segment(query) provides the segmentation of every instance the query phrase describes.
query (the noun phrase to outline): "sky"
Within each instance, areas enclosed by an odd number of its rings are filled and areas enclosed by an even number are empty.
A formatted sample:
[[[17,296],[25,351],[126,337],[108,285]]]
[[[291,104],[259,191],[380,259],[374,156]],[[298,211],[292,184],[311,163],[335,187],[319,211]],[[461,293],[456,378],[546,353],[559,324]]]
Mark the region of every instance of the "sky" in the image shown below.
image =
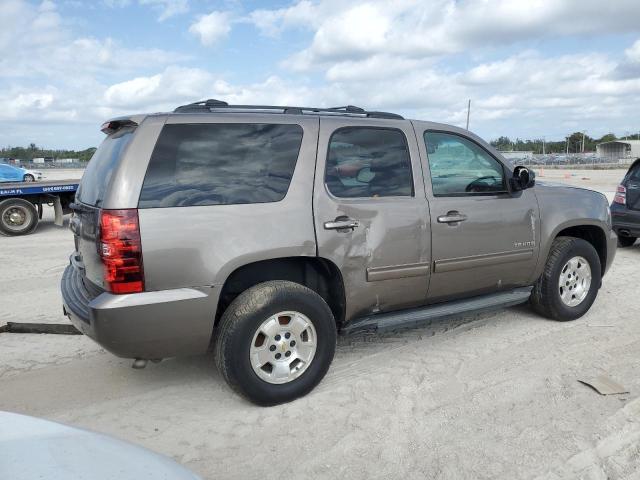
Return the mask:
[[[250,1],[166,0],[64,0],[52,1],[0,0],[0,146],[25,146],[33,142],[42,147],[81,149],[98,145],[103,137],[99,126],[111,117],[132,113],[170,111],[179,105],[212,97],[239,105],[248,103],[324,107],[352,104],[373,110],[395,111],[408,117],[465,126],[467,102],[471,99],[470,130],[489,140],[502,136],[559,140],[577,130],[596,138],[611,131],[620,136],[640,133],[640,0],[419,0],[371,1],[349,0]]]

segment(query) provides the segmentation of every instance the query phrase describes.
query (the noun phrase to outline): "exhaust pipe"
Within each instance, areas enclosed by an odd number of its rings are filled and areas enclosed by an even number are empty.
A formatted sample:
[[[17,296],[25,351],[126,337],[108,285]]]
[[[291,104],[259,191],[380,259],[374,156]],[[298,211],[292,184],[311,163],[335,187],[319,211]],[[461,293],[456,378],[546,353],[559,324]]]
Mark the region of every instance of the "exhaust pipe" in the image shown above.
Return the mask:
[[[143,369],[147,366],[148,360],[144,359],[137,358],[133,361],[132,368],[137,369]]]
[[[162,360],[162,358],[145,359],[137,358],[133,360],[132,368],[137,369],[144,369],[147,365],[150,360],[153,363],[160,363]]]

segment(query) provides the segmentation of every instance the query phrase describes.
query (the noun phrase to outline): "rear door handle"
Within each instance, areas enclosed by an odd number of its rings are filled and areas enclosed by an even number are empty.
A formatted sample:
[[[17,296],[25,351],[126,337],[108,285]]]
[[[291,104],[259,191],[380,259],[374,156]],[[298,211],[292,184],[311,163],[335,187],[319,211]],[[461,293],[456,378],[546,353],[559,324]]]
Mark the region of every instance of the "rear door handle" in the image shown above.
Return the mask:
[[[467,216],[456,211],[449,211],[446,215],[442,215],[437,217],[437,221],[440,223],[455,224],[467,220]]]
[[[358,220],[355,220],[348,217],[341,216],[332,221],[328,221],[324,223],[324,229],[329,230],[338,230],[355,229],[360,225]]]

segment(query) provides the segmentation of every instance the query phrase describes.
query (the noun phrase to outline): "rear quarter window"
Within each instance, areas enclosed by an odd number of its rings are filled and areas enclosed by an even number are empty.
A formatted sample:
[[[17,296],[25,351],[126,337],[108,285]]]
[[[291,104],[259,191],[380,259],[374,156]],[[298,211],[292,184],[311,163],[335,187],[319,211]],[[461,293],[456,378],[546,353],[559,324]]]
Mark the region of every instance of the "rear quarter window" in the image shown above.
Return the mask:
[[[292,178],[302,141],[303,131],[301,125],[277,124],[177,124],[165,125],[152,154],[140,195],[139,208],[266,203],[280,201],[285,197]]]
[[[92,157],[84,173],[78,190],[76,196],[79,201],[86,204],[99,207],[103,201],[105,192],[109,184],[114,171],[133,135],[134,129],[123,129],[105,138]]]
[[[628,179],[634,181],[640,181],[640,160],[638,163],[631,168],[627,176]]]

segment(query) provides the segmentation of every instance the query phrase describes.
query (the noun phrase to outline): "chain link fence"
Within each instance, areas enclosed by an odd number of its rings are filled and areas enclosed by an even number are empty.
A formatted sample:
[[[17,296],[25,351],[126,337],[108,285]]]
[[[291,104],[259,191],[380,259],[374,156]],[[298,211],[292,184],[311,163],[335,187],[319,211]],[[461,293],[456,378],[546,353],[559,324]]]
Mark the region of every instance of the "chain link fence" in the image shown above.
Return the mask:
[[[624,158],[599,157],[594,153],[549,154],[545,155],[528,152],[501,152],[513,165],[536,166],[542,166],[554,168],[582,168],[587,169],[591,168],[595,169],[624,168],[628,167],[636,158]]]
[[[85,169],[88,162],[83,162],[81,161],[64,163],[54,162],[37,163],[21,161],[21,162],[15,165],[26,169],[43,171],[61,169]]]

